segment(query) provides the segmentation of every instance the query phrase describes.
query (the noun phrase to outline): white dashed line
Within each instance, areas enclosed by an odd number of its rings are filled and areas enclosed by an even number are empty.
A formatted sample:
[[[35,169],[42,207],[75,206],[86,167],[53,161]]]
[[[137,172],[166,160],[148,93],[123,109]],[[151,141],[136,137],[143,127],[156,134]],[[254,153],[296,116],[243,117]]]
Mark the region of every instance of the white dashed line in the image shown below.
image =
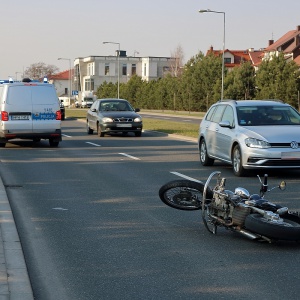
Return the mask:
[[[135,160],[141,160],[138,158],[125,153],[119,153],[119,154],[127,157]]]
[[[191,181],[198,182],[202,182],[198,180],[193,178],[177,172],[169,172],[175,175]]]
[[[101,145],[90,142],[85,142],[88,144],[90,144],[97,147],[101,147]]]

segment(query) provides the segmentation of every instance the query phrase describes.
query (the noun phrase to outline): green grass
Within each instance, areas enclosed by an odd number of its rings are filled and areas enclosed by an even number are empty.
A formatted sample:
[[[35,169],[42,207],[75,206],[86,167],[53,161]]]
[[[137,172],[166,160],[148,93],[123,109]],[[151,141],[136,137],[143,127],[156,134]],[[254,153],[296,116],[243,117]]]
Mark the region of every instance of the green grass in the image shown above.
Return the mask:
[[[163,132],[169,134],[175,134],[184,136],[189,137],[197,138],[198,136],[199,124],[191,124],[187,123],[162,120],[147,118],[143,118],[143,130],[150,130]],[[67,118],[73,118],[84,119],[86,116],[87,109],[70,109],[66,108],[65,113]],[[169,111],[168,114],[172,115],[183,115],[187,116],[186,111],[182,114],[178,112],[176,113]],[[195,113],[194,117],[195,116],[203,117],[203,113]],[[162,113],[166,114],[166,111],[150,111],[153,112]],[[149,111],[143,110],[143,112],[151,112]],[[188,115],[192,116],[192,114],[188,114]]]

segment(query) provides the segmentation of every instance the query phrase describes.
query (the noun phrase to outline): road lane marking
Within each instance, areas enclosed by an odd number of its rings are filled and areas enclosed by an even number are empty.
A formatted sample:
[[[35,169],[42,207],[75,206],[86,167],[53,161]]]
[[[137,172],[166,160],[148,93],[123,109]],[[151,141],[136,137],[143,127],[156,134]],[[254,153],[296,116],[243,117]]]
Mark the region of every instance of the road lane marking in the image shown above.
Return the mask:
[[[88,144],[90,144],[97,147],[101,147],[101,145],[90,142],[85,142]]]
[[[125,153],[119,153],[119,154],[127,157],[135,160],[140,160],[140,158],[135,157]]]
[[[73,137],[65,134],[62,134],[62,136],[70,138],[71,138]]]
[[[196,179],[185,175],[177,172],[169,172],[175,175],[191,181],[200,182],[202,182]]]

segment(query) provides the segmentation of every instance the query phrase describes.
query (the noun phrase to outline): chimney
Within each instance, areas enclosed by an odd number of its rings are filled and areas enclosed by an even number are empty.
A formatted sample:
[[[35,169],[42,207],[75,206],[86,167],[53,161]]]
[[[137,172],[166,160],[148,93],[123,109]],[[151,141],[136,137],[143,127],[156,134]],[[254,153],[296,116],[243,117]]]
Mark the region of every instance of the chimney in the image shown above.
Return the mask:
[[[269,40],[269,46],[271,46],[274,42],[274,40]]]
[[[298,25],[296,29],[298,31],[300,31],[300,25]]]
[[[213,46],[210,46],[210,50],[209,51],[210,53],[213,52]]]

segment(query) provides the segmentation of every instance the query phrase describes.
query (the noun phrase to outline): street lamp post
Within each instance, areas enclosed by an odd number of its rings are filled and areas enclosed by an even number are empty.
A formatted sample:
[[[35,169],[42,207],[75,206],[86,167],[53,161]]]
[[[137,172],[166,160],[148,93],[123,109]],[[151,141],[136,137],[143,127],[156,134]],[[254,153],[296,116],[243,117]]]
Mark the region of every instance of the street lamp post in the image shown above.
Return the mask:
[[[21,72],[15,72],[16,76],[16,81],[18,81],[18,74],[24,74]]]
[[[116,44],[118,45],[118,49],[117,62],[118,66],[117,70],[118,74],[118,80],[117,85],[118,93],[117,91],[118,95],[118,100],[120,97],[120,43],[116,42],[103,42],[103,44]]]
[[[68,60],[69,62],[69,94],[68,92],[69,96],[69,107],[71,104],[71,96],[72,90],[71,92],[72,88],[72,78],[71,63],[71,59],[67,58],[58,58],[58,60]]]
[[[221,100],[223,100],[224,94],[224,80],[225,62],[225,12],[217,11],[215,11],[208,9],[204,10],[199,10],[199,13],[212,13],[223,14],[223,25],[224,23],[223,30],[223,46],[222,63],[222,79],[221,96]]]

